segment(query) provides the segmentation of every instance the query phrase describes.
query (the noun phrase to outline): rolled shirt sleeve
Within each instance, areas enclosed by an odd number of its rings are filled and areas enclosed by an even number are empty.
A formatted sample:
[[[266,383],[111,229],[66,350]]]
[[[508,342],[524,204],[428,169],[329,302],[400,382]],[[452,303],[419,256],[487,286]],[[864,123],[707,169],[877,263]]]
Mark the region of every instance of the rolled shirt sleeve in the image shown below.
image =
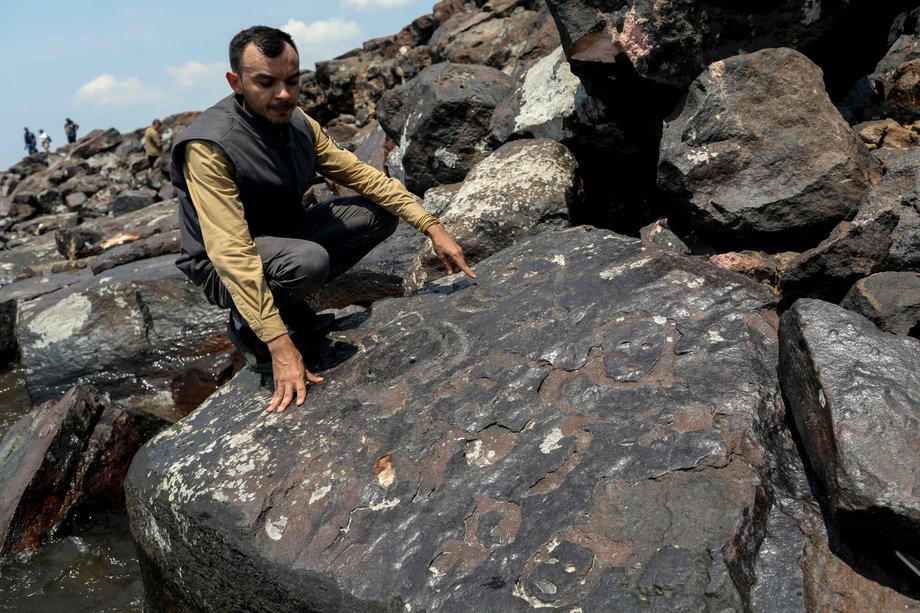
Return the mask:
[[[206,141],[190,141],[186,147],[184,171],[191,199],[199,218],[205,249],[217,273],[229,291],[237,309],[260,339],[267,342],[288,332],[274,301],[263,272],[262,261],[250,234],[238,188],[235,181],[235,168],[222,149],[216,144]]]

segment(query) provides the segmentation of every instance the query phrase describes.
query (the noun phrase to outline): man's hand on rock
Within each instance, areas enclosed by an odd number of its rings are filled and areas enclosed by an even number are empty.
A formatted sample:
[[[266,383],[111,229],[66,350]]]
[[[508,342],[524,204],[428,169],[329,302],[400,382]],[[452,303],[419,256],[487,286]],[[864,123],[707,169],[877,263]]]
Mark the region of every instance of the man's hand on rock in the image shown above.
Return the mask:
[[[324,381],[323,377],[315,375],[305,368],[301,354],[296,348],[289,335],[285,334],[267,342],[268,347],[271,352],[275,391],[270,404],[266,412],[283,412],[296,397],[296,406],[301,406],[305,401],[307,392],[306,383],[318,384]]]
[[[437,256],[445,267],[450,275],[461,271],[470,277],[475,279],[476,275],[466,263],[461,247],[455,241],[439,223],[435,223],[428,228],[426,232],[432,242],[432,246]]]

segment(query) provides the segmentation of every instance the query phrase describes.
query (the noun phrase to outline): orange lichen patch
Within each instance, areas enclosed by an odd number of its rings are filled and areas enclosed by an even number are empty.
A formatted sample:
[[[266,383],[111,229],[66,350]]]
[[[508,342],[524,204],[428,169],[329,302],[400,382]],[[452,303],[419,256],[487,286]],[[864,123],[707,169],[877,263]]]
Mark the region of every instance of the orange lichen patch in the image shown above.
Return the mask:
[[[621,33],[617,37],[617,43],[634,65],[649,54],[652,50],[652,46],[644,29],[645,24],[649,21],[645,18],[639,17],[635,8],[631,8],[627,13],[623,22],[623,28]]]
[[[392,462],[392,454],[388,452],[376,460],[374,464],[374,471],[377,481],[382,487],[387,488],[392,485],[396,477],[396,472]]]
[[[671,427],[676,431],[681,433],[692,432],[711,429],[713,422],[712,416],[709,407],[704,405],[697,404],[678,408],[675,412],[674,420]]]

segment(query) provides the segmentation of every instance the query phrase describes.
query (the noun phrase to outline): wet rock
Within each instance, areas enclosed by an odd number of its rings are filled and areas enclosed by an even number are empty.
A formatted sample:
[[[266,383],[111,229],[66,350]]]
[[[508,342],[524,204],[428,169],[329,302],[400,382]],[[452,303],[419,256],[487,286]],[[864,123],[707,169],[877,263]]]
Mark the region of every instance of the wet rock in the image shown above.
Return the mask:
[[[20,232],[26,234],[36,235],[60,229],[69,228],[78,224],[79,216],[76,212],[48,215],[44,215],[22,222],[15,224],[10,228],[10,232]]]
[[[0,442],[0,478],[5,494],[0,502],[0,553],[20,551],[36,547],[55,533],[55,526],[60,523],[69,510],[69,499],[72,489],[82,484],[70,482],[79,469],[83,441],[89,437],[104,408],[91,390],[77,387],[56,404],[32,411],[13,426]]]
[[[855,213],[872,178],[881,175],[879,165],[840,115],[824,91],[821,70],[800,53],[787,49],[769,49],[726,59],[711,65],[692,85],[686,99],[664,127],[658,171],[660,187],[671,194],[680,210],[703,232],[732,246],[775,248],[777,241],[794,247]]]
[[[920,550],[920,501],[914,476],[920,457],[915,435],[920,424],[920,407],[915,403],[920,394],[920,340],[893,336],[860,315],[824,301],[802,299],[793,304],[781,319],[779,372],[783,387],[810,462],[827,494],[834,517],[845,528],[872,540],[914,551]]]
[[[845,308],[857,312],[870,320],[883,330],[896,334],[920,337],[920,273],[910,272],[882,272],[867,277],[858,281],[847,293],[840,305]]]
[[[550,229],[557,229],[567,225],[579,197],[576,159],[563,145],[547,139],[528,139],[506,143],[474,168],[451,200],[449,207],[440,217],[440,221],[463,248],[466,261],[471,265],[527,236]],[[446,273],[430,245],[426,245],[419,253],[405,280],[405,289],[410,292],[419,290],[433,278]]]
[[[0,487],[5,492],[0,504],[0,554],[33,549],[50,538],[63,536],[77,522],[95,512],[120,508],[124,505],[123,484],[128,465],[139,447],[168,424],[142,412],[115,406],[105,407],[93,387],[77,386],[56,403],[40,406],[24,416],[7,431],[0,443]]]
[[[768,499],[757,469],[767,461],[754,434],[775,427],[780,404],[775,368],[775,328],[765,309],[772,300],[767,290],[739,276],[608,232],[578,229],[533,237],[480,264],[480,281],[452,291],[377,302],[363,324],[336,333],[335,342],[354,346],[355,356],[324,373],[328,382],[312,390],[306,406],[273,417],[262,411],[269,396],[246,370],[188,417],[143,448],[131,467],[126,490],[149,606],[229,607],[258,595],[266,608],[324,610],[519,610],[541,606],[603,610],[638,608],[651,599],[660,610],[683,606],[743,610],[752,580],[745,560],[763,532]]]
[[[387,135],[398,143],[406,186],[417,195],[436,185],[462,181],[471,168],[491,152],[487,139],[489,122],[496,106],[511,92],[510,79],[498,70],[484,66],[462,65],[446,62],[426,68],[415,79],[388,92],[382,97],[378,109],[378,118]]]
[[[188,362],[227,346],[224,330],[227,314],[208,304],[200,290],[188,283],[174,265],[174,256],[164,256],[108,270],[103,274],[21,304],[17,338],[30,392],[36,401],[56,398],[76,380],[93,383],[118,398],[134,395],[164,395],[152,381],[163,380],[163,385]],[[171,399],[166,393],[163,402],[169,403]]]

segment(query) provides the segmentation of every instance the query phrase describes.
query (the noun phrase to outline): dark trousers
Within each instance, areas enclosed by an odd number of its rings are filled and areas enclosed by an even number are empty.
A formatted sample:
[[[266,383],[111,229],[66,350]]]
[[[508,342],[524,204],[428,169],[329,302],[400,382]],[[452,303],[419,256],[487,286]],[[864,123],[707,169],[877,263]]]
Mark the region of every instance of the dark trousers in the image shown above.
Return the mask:
[[[263,271],[277,307],[286,321],[296,318],[296,310],[311,293],[348,270],[370,251],[394,232],[399,218],[361,196],[332,198],[309,208],[304,222],[298,228],[292,228],[289,237],[257,236],[253,238],[263,264]],[[216,272],[212,271],[203,288],[209,301],[223,308],[230,308],[233,304],[231,296]]]

